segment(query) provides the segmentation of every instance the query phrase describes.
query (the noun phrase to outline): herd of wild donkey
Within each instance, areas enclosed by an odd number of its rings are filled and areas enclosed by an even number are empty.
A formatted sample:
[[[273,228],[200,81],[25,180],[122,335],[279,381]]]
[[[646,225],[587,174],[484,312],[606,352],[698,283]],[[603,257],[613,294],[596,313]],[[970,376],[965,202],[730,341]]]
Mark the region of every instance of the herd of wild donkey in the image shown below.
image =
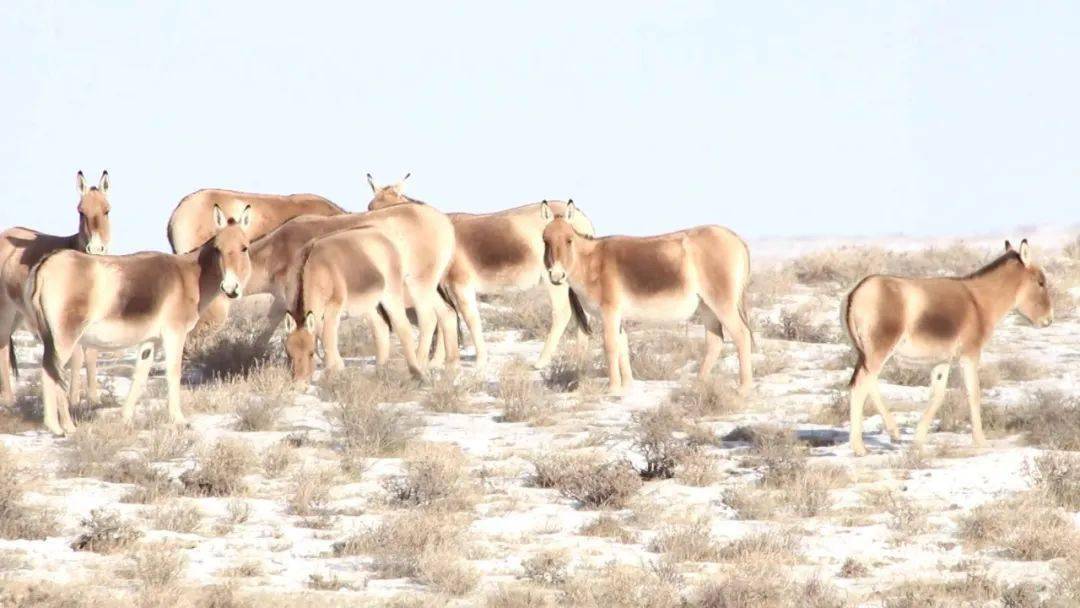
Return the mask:
[[[171,422],[184,423],[179,401],[182,358],[187,335],[200,321],[214,327],[227,317],[229,301],[245,295],[270,294],[273,298],[264,344],[283,319],[289,332],[283,343],[296,381],[305,382],[314,373],[316,341],[322,339],[327,369],[344,367],[337,346],[337,329],[343,312],[370,318],[379,365],[387,360],[391,330],[399,337],[410,372],[421,377],[427,368],[458,359],[457,318],[463,318],[473,339],[478,367],[487,361],[476,294],[545,284],[552,306],[551,328],[536,366],[547,365],[572,315],[587,329],[586,308],[600,312],[611,392],[621,395],[633,381],[623,319],[685,320],[699,312],[708,331],[699,376],[707,379],[721,352],[724,330],[737,346],[741,392],[752,389],[751,334],[745,303],[750,271],[748,246],[734,232],[720,226],[702,226],[654,237],[596,236],[588,218],[570,202],[545,201],[490,214],[443,213],[404,194],[404,180],[381,188],[367,175],[374,194],[366,212],[350,213],[318,195],[264,195],[212,189],[199,190],[182,199],[168,220],[167,235],[174,253],[144,252],[121,256],[107,255],[110,231],[107,171],[93,187],[77,173],[79,230],[70,238],[48,235],[24,228],[10,228],[0,238],[0,401],[13,402],[12,375],[17,368],[10,336],[21,320],[44,342],[43,372],[44,425],[57,436],[74,431],[68,402],[78,400],[78,374],[85,363],[89,393],[96,391],[96,351],[139,347],[133,382],[122,409],[123,420],[130,423],[158,347],[164,351]],[[841,304],[841,320],[858,355],[850,386],[851,448],[863,455],[862,406],[869,396],[895,441],[900,433],[878,390],[878,373],[894,353],[938,363],[931,373],[932,400],[917,427],[915,441],[922,442],[943,397],[951,362],[960,361],[970,408],[974,444],[982,445],[978,367],[980,353],[1000,319],[1014,308],[1038,327],[1052,323],[1052,309],[1044,272],[1033,262],[1026,239],[1016,248],[1006,241],[1003,255],[964,278],[914,278],[874,275],[860,281]],[[405,307],[414,309],[420,337],[414,338]]]

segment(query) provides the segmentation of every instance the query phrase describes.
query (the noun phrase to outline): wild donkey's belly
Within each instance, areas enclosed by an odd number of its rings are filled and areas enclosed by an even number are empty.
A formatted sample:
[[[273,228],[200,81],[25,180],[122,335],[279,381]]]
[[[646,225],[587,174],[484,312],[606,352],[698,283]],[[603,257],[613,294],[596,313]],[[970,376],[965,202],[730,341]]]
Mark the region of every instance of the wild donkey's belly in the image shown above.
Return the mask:
[[[652,321],[673,321],[689,319],[696,311],[701,300],[695,290],[670,292],[655,296],[643,297],[628,297],[624,300],[623,309],[623,317],[631,320]]]
[[[85,330],[80,340],[82,345],[104,350],[117,350],[132,347],[151,339],[159,338],[160,332],[156,319],[139,322],[127,322],[106,320],[92,323]]]

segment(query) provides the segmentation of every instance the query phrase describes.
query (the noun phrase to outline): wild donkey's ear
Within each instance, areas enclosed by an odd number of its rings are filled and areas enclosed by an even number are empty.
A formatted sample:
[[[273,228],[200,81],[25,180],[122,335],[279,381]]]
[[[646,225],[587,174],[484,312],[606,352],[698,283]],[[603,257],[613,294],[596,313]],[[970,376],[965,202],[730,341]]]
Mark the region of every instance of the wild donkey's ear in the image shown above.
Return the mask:
[[[294,318],[291,313],[287,314],[284,320],[285,329],[286,333],[291,333],[295,331],[297,326],[296,322]]]
[[[572,199],[568,199],[565,215],[565,217],[568,221],[572,220],[577,211],[574,203]]]
[[[102,172],[102,174],[99,180],[98,189],[104,193],[107,193],[110,185],[108,172],[107,170]]]
[[[218,205],[214,205],[213,210],[213,214],[214,224],[217,229],[222,229],[226,227],[228,223],[228,219],[224,213]]]
[[[540,210],[542,219],[550,222],[553,218],[553,213],[546,199],[542,201]]]
[[[85,194],[87,190],[85,179],[82,171],[80,170],[77,174],[77,189],[80,194]]]
[[[1020,244],[1019,253],[1021,262],[1026,266],[1029,266],[1031,261],[1030,256],[1030,248],[1028,244],[1027,239],[1023,239]]]
[[[304,320],[306,329],[313,334],[315,333],[316,325],[316,320],[313,311],[308,311],[305,316]]]
[[[1013,251],[1013,246],[1012,246],[1010,241],[1009,240],[1005,240],[1005,250],[1006,252]]]
[[[239,223],[242,228],[246,230],[251,227],[252,219],[252,212],[251,205],[247,205],[241,214]]]
[[[374,193],[378,193],[379,189],[370,173],[367,173],[366,175],[368,183],[373,192]]]

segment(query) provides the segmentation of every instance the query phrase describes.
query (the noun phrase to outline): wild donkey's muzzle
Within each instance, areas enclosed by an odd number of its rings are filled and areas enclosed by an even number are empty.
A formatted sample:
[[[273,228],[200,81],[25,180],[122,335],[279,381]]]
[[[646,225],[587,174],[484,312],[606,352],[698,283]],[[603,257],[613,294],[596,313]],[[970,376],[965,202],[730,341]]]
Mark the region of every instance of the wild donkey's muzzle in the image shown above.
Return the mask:
[[[98,234],[93,234],[86,245],[85,252],[91,255],[105,255],[108,249],[107,245]]]
[[[231,271],[227,271],[220,285],[221,290],[229,299],[236,299],[242,296],[243,287],[236,274]]]

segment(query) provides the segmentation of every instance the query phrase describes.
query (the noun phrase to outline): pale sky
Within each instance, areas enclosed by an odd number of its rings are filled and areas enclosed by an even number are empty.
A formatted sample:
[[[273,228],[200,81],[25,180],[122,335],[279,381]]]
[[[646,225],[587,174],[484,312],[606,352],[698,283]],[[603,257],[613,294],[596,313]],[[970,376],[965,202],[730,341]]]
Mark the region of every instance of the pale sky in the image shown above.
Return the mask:
[[[446,211],[494,211],[538,199],[573,197],[601,233],[649,234],[705,223],[725,224],[745,236],[837,234],[965,234],[995,232],[1015,237],[1018,226],[1080,221],[1080,3],[1072,2],[492,2],[297,3],[239,2],[34,2],[6,0],[0,6],[0,227],[20,224],[63,235],[75,232],[75,172],[81,168],[93,182],[105,167],[111,172],[115,253],[167,247],[164,224],[180,197],[203,186],[262,192],[315,192],[357,211],[371,198],[363,174],[388,182],[411,170],[409,193]]]

